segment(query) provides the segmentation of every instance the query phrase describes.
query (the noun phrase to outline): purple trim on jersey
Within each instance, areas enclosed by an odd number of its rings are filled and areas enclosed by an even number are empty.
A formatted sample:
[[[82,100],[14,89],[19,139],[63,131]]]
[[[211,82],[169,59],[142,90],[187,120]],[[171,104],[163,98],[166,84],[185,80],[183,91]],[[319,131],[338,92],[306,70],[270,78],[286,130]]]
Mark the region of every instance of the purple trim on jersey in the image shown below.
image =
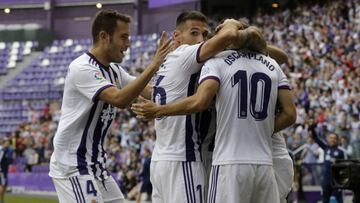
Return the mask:
[[[91,166],[94,176],[97,177],[96,171],[97,173],[96,165],[99,165],[100,168],[100,164],[98,161],[98,154],[99,152],[98,147],[101,139],[102,133],[103,123],[101,118],[102,114],[102,111],[107,108],[107,105],[105,103],[102,108],[101,112],[97,121],[96,126],[94,130],[92,148],[92,153],[91,160],[92,164]],[[100,179],[103,179],[102,174],[100,174]]]
[[[204,63],[204,61],[200,61],[200,51],[205,42],[203,42],[198,48],[196,54],[196,59],[197,63]]]
[[[195,150],[195,144],[193,140],[193,134],[194,134],[193,130],[192,115],[188,115],[186,116],[185,129],[185,143],[186,161],[196,161]],[[189,82],[187,94],[188,97],[193,95],[195,92],[195,85],[199,74],[197,73],[191,75]]]
[[[89,52],[86,52],[87,55],[99,65],[99,67],[100,67],[106,71],[108,72],[108,67],[104,65],[99,61],[97,59],[94,55]]]
[[[199,127],[199,138],[200,142],[199,149],[200,152],[202,151],[202,148],[203,142],[207,136],[211,136],[209,135],[208,134],[212,118],[212,109],[209,110],[205,110],[200,113],[199,112],[200,117],[199,120],[200,118],[198,125],[199,123],[198,129]],[[200,155],[201,162],[203,159],[202,154],[201,152]]]
[[[191,197],[188,196],[190,196],[187,185],[188,185],[187,182],[187,176],[185,170],[186,172],[185,165],[186,162],[182,162],[183,173],[184,183],[187,198],[187,202],[190,203]]]
[[[101,168],[101,173],[100,177],[103,182],[105,180],[104,177],[103,173],[105,170],[108,176],[111,174],[107,171],[107,170],[105,166],[104,166],[107,160],[106,159],[106,155],[105,157],[106,152],[105,152],[103,144],[104,144],[104,140],[107,134],[109,128],[113,120],[112,118],[111,120],[109,120],[106,127],[102,133],[101,139],[101,143],[100,143],[102,151],[101,154],[101,156],[103,159],[104,160],[102,164],[99,165],[100,170]],[[113,107],[109,104],[112,107],[110,108],[115,108]]]
[[[71,183],[72,187],[72,189],[74,193],[76,200],[77,203],[79,203],[78,194],[75,190],[74,184],[71,178],[71,176],[69,179]]]
[[[86,141],[88,133],[88,131],[94,116],[96,108],[97,108],[98,102],[95,102],[91,109],[88,119],[83,132],[80,144],[77,150],[77,168],[79,171],[80,175],[85,175],[89,174],[87,167],[86,156],[87,149],[86,148]]]
[[[284,89],[291,90],[290,86],[286,85],[281,85],[283,86],[279,86],[278,89]]]
[[[199,84],[200,84],[206,80],[210,79],[215,80],[220,84],[220,79],[218,77],[214,76],[208,76],[200,80]]]
[[[199,147],[199,152],[201,152],[202,147],[201,143],[202,145],[201,129],[200,131],[201,124],[200,120],[202,117],[201,118],[202,112],[199,112],[195,114],[195,130],[197,135],[197,139],[196,142]],[[202,153],[198,153],[200,154],[200,161],[203,161],[202,157]]]
[[[110,87],[114,87],[114,85],[107,84],[109,85],[106,85],[97,90],[92,99],[92,100],[94,103],[98,100],[97,97],[103,90]]]

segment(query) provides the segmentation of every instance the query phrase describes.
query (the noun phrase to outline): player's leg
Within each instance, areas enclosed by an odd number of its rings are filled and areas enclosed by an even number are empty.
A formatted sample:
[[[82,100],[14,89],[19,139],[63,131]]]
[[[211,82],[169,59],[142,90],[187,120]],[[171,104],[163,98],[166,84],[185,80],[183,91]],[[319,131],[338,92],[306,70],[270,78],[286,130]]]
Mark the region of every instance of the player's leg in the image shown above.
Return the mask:
[[[273,161],[273,166],[275,174],[275,176],[278,187],[280,199],[281,202],[286,202],[286,198],[291,190],[292,187],[294,174],[293,169],[293,163],[291,159],[284,159],[286,158],[280,159],[274,158]]]
[[[189,199],[188,202],[196,202],[205,203],[205,194],[206,194],[205,190],[207,189],[206,184],[206,174],[205,169],[202,162],[182,162],[182,172],[185,189],[185,193],[186,191],[188,195],[189,193]],[[190,201],[191,199],[190,198],[191,198],[195,201]]]
[[[152,193],[152,203],[166,203],[163,201],[162,190],[162,185],[161,180],[163,175],[166,175],[162,173],[164,169],[163,169],[160,167],[164,164],[160,164],[163,162],[155,161],[151,161],[150,168],[150,180],[152,184],[153,188]]]
[[[55,187],[60,203],[74,203],[83,202],[87,203],[98,202],[103,202],[101,194],[95,180],[93,176],[87,175],[82,175],[78,176],[75,176],[68,178],[61,179],[55,178],[52,179],[54,183]]]
[[[175,199],[177,203],[186,203],[195,202],[204,203],[204,196],[205,172],[203,166],[201,162],[192,162],[170,161],[153,161],[151,164],[151,181],[153,186],[152,203],[163,203],[174,202]]]
[[[251,203],[262,203],[264,202],[279,203],[280,201],[279,193],[277,184],[274,173],[273,166],[267,165],[253,165],[256,166],[256,170],[254,182],[255,182],[255,186],[252,194]]]
[[[98,187],[104,203],[124,203],[124,196],[120,190],[118,185],[112,176],[109,176],[108,178],[103,181],[96,180],[96,183]]]
[[[227,165],[214,166],[212,167],[209,190],[208,193],[208,203],[224,203],[222,202],[231,203],[251,203],[251,197],[253,189],[255,176],[255,167],[251,165],[247,164],[231,164]]]

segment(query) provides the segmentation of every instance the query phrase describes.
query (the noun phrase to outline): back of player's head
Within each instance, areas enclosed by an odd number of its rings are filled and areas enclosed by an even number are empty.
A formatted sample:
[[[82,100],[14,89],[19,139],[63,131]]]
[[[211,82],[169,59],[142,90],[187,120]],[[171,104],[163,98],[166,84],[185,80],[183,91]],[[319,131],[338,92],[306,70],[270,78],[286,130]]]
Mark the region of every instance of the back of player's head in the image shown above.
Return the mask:
[[[92,33],[93,43],[97,42],[99,38],[99,32],[104,31],[110,35],[112,35],[114,32],[117,26],[117,21],[121,21],[126,23],[130,23],[131,22],[131,18],[127,15],[122,14],[114,10],[108,9],[110,10],[103,10],[97,13],[93,21],[92,26]]]
[[[180,13],[177,18],[176,23],[176,28],[183,25],[187,20],[194,20],[201,21],[207,23],[207,17],[202,13],[198,11],[185,11],[181,13]]]

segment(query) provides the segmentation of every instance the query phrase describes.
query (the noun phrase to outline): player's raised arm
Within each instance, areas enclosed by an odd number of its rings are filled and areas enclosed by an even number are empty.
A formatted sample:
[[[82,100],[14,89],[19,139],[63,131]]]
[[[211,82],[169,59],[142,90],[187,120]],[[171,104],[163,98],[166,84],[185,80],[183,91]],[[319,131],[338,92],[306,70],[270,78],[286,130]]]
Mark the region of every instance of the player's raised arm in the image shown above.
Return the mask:
[[[288,57],[286,53],[281,49],[273,45],[267,45],[267,51],[270,57],[274,59],[275,59],[276,62],[280,65],[284,63],[287,63],[288,61]]]
[[[167,39],[164,31],[161,36],[160,43],[156,52],[153,60],[149,66],[145,69],[143,73],[132,82],[126,86],[122,90],[115,87],[111,87],[107,88],[100,93],[97,99],[101,100],[120,108],[124,108],[128,106],[132,101],[134,99],[141,93],[152,77],[156,72],[166,56],[172,48],[171,43],[171,39]]]
[[[243,30],[243,24],[237,20],[231,19],[227,19],[217,28],[218,32],[210,39],[205,42],[201,48],[199,54],[199,62],[202,62],[206,60],[227,48],[232,44],[236,44],[236,48],[245,48],[249,46],[249,40],[251,40],[251,45],[254,46],[255,51],[261,52],[266,49],[266,43],[264,38],[261,34],[258,29],[257,29],[252,26]]]
[[[158,105],[148,100],[143,103],[132,104],[132,110],[136,113],[138,118],[142,118],[151,119],[164,116],[181,115],[185,115],[190,114],[201,111],[207,109],[212,101],[212,99],[216,94],[219,88],[219,81],[210,79],[201,83],[197,91],[194,95],[178,101],[165,105]]]

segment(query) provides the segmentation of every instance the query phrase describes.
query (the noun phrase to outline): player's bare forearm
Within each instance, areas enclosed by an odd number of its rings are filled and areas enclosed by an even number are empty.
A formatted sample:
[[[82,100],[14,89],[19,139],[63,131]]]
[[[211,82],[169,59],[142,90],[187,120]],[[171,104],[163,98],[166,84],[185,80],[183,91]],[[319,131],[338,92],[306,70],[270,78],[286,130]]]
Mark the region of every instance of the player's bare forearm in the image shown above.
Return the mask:
[[[211,79],[206,79],[208,80],[203,81],[198,88],[197,92],[194,95],[179,101],[170,104],[165,106],[162,108],[157,112],[157,116],[172,115],[184,115],[202,111],[208,108],[211,103],[213,98],[218,90],[219,86],[219,82],[215,80]]]
[[[292,91],[287,89],[280,89],[278,92],[278,100],[280,107],[280,111],[277,116],[276,114],[275,120],[274,133],[278,132],[290,126],[295,123],[296,119],[296,110]]]
[[[281,49],[273,45],[267,45],[267,52],[268,52],[270,57],[274,59],[275,59],[276,62],[280,65],[284,63],[287,63],[288,61],[288,57],[286,53]]]
[[[294,123],[293,116],[288,114],[284,112],[280,112],[275,118],[275,122],[274,133],[278,132],[286,128],[291,126]]]
[[[150,100],[151,98],[152,92],[152,88],[149,84],[147,85],[146,86],[140,94],[143,98]]]
[[[204,43],[200,50],[199,56],[199,60],[202,62],[208,59],[222,51],[226,48],[231,44],[237,40],[238,35],[238,31],[242,25],[240,22],[233,19],[229,19],[225,20],[218,32],[210,39],[205,42]]]
[[[166,40],[166,35],[164,31],[160,39],[160,43],[156,52],[153,60],[143,72],[140,76],[120,90],[114,87],[108,88],[102,91],[99,95],[99,99],[106,102],[111,104],[119,108],[125,108],[140,94],[156,72],[159,68],[161,64],[166,56],[170,51],[172,47],[171,44],[171,39]]]
[[[179,100],[175,102],[164,105],[157,105],[150,101],[145,101],[144,103],[134,104],[132,105],[132,109],[138,116],[140,118],[152,119],[153,118],[165,116],[182,115],[193,114],[191,113],[199,112],[208,108],[219,87],[219,83],[214,80],[205,80],[199,87],[196,93],[192,96]]]
[[[194,95],[181,100],[180,100],[176,102],[165,105],[158,105],[148,100],[147,100],[142,103],[137,103],[132,105],[132,110],[136,113],[138,118],[152,119],[164,116],[183,115],[191,114],[197,112],[201,111],[203,108],[197,100],[198,98]]]
[[[101,100],[105,102],[113,105],[119,108],[126,108],[143,90],[152,77],[156,72],[159,65],[154,64],[150,64],[142,74],[137,78],[122,89],[120,89],[113,87],[108,88],[102,91],[99,95],[99,100]]]

